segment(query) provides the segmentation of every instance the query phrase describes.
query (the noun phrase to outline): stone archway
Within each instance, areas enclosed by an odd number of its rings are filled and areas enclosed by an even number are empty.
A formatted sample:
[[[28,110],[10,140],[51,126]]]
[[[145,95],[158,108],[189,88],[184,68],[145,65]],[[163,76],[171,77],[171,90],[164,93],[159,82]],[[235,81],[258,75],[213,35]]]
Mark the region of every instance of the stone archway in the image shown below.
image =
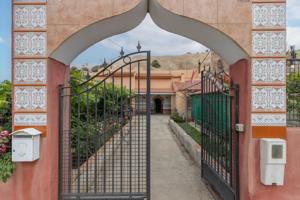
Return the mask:
[[[70,62],[82,51],[96,42],[114,34],[120,33],[135,27],[144,17],[148,11],[157,25],[166,30],[185,36],[202,43],[222,56],[231,66],[231,72],[242,85],[242,112],[240,121],[246,124],[246,130],[240,141],[242,147],[240,156],[241,190],[241,199],[262,199],[267,196],[273,195],[275,199],[283,196],[282,189],[278,188],[268,188],[259,184],[259,177],[258,138],[265,137],[279,137],[286,138],[285,101],[285,80],[284,76],[285,66],[285,1],[241,0],[194,0],[190,1],[178,0],[134,0],[129,2],[125,0],[115,0],[111,1],[101,0],[92,1],[78,0],[33,0],[13,0],[13,18],[14,22],[13,31],[13,83],[14,87],[13,124],[15,130],[26,127],[34,127],[43,131],[41,158],[37,163],[21,163],[17,165],[16,173],[8,183],[0,186],[1,193],[11,199],[57,199],[58,121],[58,85],[64,83]],[[289,191],[294,187],[290,184],[285,186]],[[26,72],[24,76],[21,71]]]

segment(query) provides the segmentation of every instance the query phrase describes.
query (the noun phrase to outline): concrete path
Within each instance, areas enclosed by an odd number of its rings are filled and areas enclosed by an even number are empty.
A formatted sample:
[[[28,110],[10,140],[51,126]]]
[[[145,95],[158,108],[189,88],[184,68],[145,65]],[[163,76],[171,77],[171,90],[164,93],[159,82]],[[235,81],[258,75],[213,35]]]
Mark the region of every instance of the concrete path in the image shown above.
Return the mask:
[[[151,200],[213,200],[212,196],[201,179],[200,169],[196,165],[187,153],[179,143],[176,138],[172,133],[168,125],[169,116],[159,115],[153,115],[151,119]]]

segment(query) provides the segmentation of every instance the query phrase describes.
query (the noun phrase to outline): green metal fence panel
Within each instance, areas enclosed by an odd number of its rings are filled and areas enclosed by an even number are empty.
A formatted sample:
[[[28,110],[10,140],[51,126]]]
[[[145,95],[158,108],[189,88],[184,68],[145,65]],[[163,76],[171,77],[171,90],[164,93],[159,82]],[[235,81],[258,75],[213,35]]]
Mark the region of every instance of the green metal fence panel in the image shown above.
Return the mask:
[[[204,94],[204,98],[209,98],[215,100],[213,101],[206,101],[209,102],[215,102],[215,104],[210,106],[208,106],[209,110],[205,109],[204,112],[204,116],[209,117],[206,121],[215,126],[212,127],[215,127],[216,131],[220,130],[220,131],[225,129],[230,130],[230,111],[225,108],[230,108],[229,103],[230,105],[230,97],[220,92],[215,92],[217,93]],[[191,95],[191,109],[192,107],[191,113],[192,119],[198,124],[200,124],[201,120],[201,94]],[[211,119],[215,120],[213,121],[209,120]]]
[[[199,95],[192,95],[191,98],[191,115],[193,120],[198,124],[200,124],[201,120],[201,96]]]

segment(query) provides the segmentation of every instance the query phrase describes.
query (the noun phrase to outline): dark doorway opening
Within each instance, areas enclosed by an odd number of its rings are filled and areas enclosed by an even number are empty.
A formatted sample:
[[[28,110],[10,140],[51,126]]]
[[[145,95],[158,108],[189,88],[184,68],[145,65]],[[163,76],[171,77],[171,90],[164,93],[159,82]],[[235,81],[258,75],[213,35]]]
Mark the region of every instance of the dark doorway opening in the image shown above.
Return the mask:
[[[157,98],[154,100],[155,104],[155,113],[160,114],[164,113],[163,112],[163,110],[162,99],[158,98]]]

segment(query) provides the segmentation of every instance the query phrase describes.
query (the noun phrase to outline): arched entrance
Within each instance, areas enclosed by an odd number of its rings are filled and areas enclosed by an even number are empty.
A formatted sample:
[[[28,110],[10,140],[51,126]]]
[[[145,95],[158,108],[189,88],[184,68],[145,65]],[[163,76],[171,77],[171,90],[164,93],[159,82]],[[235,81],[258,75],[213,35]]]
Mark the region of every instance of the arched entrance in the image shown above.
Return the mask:
[[[163,112],[163,101],[160,97],[156,97],[154,98],[155,108],[155,113],[158,114],[162,114]]]
[[[96,42],[108,37],[128,30],[138,25],[148,11],[156,23],[165,30],[185,36],[201,43],[212,49],[231,65],[231,73],[237,83],[242,83],[240,100],[241,104],[240,123],[245,123],[245,131],[240,138],[241,147],[240,152],[241,199],[263,199],[271,196],[277,199],[289,194],[285,191],[296,191],[293,182],[289,183],[284,190],[277,187],[269,188],[259,183],[259,175],[258,138],[265,137],[277,137],[286,138],[285,105],[285,82],[283,73],[269,73],[275,71],[285,71],[285,1],[268,2],[262,1],[216,0],[207,2],[206,0],[190,1],[136,0],[132,1],[120,0],[109,1],[57,0],[37,0],[32,3],[28,1],[16,0],[12,2],[14,8],[13,45],[13,83],[14,87],[13,124],[15,130],[27,127],[33,127],[43,131],[40,161],[34,163],[18,164],[16,174],[8,184],[0,186],[1,193],[9,199],[58,199],[58,132],[59,128],[58,117],[59,102],[57,97],[58,91],[58,85],[68,82],[68,65],[82,51]],[[34,76],[30,72],[37,69],[41,72],[38,77]],[[26,76],[20,76],[19,71],[24,69],[28,72]],[[260,14],[266,10],[273,11]],[[300,196],[294,192],[294,196]]]

